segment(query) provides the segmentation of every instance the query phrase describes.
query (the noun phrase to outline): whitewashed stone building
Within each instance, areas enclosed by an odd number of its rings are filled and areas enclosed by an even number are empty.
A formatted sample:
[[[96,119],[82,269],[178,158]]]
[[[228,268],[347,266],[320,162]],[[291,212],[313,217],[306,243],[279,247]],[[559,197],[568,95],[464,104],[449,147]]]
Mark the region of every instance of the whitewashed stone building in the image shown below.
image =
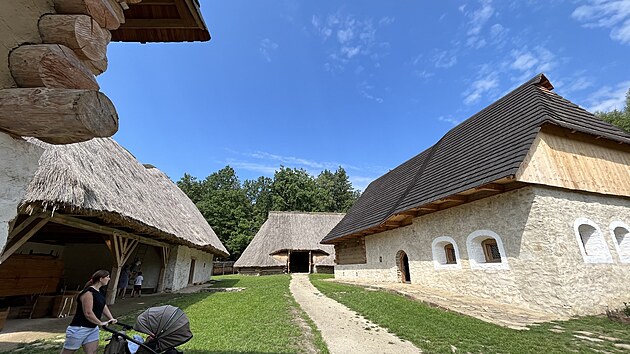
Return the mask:
[[[507,304],[565,316],[603,313],[608,308],[618,308],[630,298],[630,134],[598,119],[592,114],[552,92],[553,87],[544,75],[540,74],[451,130],[434,145],[371,183],[343,220],[321,242],[334,245],[337,257],[336,278],[347,279],[410,283],[480,298],[490,298]]]

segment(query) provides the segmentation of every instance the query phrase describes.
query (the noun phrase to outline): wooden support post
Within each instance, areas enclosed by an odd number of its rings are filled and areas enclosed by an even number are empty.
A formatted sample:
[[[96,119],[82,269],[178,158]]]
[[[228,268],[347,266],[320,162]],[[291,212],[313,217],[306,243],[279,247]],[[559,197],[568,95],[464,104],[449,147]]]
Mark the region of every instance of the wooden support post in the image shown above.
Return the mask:
[[[109,30],[114,30],[120,27],[120,21],[116,9],[112,7],[110,0],[53,0],[56,12],[60,14],[84,14],[93,18],[100,26]],[[117,3],[116,5],[120,7]]]
[[[287,252],[287,273],[291,273],[290,268],[290,263],[291,251],[290,248]]]
[[[0,257],[0,264],[7,260],[10,256],[14,253],[47,223],[51,219],[45,218],[41,220],[27,232],[23,235],[18,237],[14,237],[14,239],[9,243]]]
[[[170,255],[170,247],[166,246],[164,246],[159,249],[161,249],[162,263],[158,282],[157,291],[158,292],[160,293],[164,291],[166,270],[167,268]]]
[[[111,39],[111,33],[107,30],[100,27],[97,22],[87,15],[45,15],[40,18],[38,26],[42,42],[48,44],[60,44],[72,50],[82,60],[99,61],[106,57],[107,46]]]
[[[92,72],[84,65],[76,54],[69,48],[65,46],[57,44],[38,44],[34,45],[23,45],[13,50],[9,56],[9,65],[11,73],[18,86],[26,88],[35,87],[77,89],[97,90],[100,88]]]
[[[112,102],[103,94],[97,91],[35,88],[0,89],[0,128],[19,136],[31,136],[52,144],[61,144],[85,141],[95,137],[108,137],[114,134],[118,128],[118,116]]]
[[[312,267],[313,268],[312,256],[312,252],[313,251],[309,250],[309,274],[313,272],[313,271]]]
[[[128,238],[115,232],[112,232],[111,236],[104,241],[110,250],[113,260],[114,265],[112,269],[106,300],[108,304],[112,304],[115,302],[117,287],[119,281],[121,270],[124,265],[127,261],[135,248],[140,243],[136,240]]]

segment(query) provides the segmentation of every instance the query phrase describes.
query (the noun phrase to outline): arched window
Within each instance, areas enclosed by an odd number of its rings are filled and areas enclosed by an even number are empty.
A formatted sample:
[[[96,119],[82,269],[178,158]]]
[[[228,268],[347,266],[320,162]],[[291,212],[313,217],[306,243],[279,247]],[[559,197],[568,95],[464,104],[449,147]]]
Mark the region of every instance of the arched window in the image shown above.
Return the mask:
[[[586,218],[577,218],[574,223],[574,229],[577,242],[584,261],[587,263],[613,263],[612,258],[607,244],[597,224]]]
[[[507,254],[506,254],[501,237],[493,231],[487,230],[477,230],[470,234],[467,238],[466,244],[469,258],[470,265],[472,269],[509,269]]]
[[[458,247],[455,241],[451,237],[443,236],[433,240],[432,245],[432,250],[435,269],[460,269],[461,266]]]
[[[610,226],[610,230],[614,245],[619,256],[621,262],[626,263],[630,263],[630,227],[626,224],[620,221],[613,221]]]
[[[453,244],[448,244],[444,246],[444,250],[446,258],[446,264],[455,264],[457,263],[457,259],[455,251]]]

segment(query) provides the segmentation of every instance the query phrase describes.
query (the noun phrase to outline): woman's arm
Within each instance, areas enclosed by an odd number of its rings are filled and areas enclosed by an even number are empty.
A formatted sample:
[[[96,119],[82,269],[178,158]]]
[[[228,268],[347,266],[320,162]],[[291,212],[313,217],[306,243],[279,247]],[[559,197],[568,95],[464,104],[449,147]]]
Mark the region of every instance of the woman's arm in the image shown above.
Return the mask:
[[[93,323],[97,325],[102,326],[107,324],[107,322],[103,322],[98,318],[96,316],[93,311],[93,294],[88,291],[82,295],[79,300],[81,301],[84,315],[86,319]]]
[[[104,306],[103,312],[109,320],[108,323],[117,323],[117,319],[114,318],[111,313],[107,305]]]

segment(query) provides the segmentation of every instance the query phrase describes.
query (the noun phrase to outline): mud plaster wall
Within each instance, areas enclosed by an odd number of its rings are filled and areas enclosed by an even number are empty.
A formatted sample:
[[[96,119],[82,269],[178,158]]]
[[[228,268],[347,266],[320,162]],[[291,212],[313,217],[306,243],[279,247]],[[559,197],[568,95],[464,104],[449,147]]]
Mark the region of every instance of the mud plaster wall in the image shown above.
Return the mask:
[[[213,254],[190,248],[186,246],[172,246],[165,277],[165,290],[176,291],[188,286],[188,282],[191,264],[191,259],[195,258],[195,266],[193,278],[193,283],[202,283],[210,280],[212,274],[213,260]]]

